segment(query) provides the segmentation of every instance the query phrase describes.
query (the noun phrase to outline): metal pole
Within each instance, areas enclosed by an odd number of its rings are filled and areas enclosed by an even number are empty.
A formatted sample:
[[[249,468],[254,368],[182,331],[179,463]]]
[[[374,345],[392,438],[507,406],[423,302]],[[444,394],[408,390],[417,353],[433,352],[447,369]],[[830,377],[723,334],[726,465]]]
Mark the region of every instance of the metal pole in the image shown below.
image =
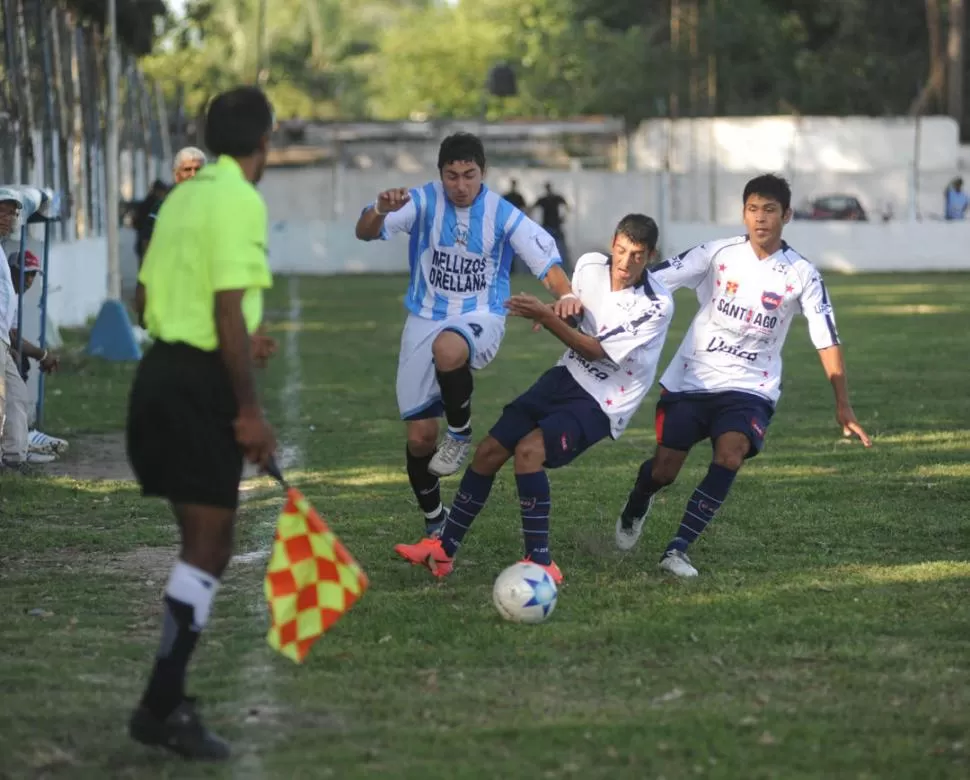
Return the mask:
[[[108,295],[110,299],[121,300],[121,284],[119,238],[119,175],[118,96],[119,68],[117,46],[116,15],[116,0],[108,0],[106,21],[108,50],[107,123],[107,146],[105,158],[105,165],[107,177],[106,188],[108,255]]]
[[[17,323],[17,342],[15,348],[19,358],[22,362],[22,351],[24,338],[23,329],[23,303],[26,272],[25,273],[28,231],[27,226],[28,214],[24,214],[22,209],[22,218],[24,223],[21,232],[21,237],[19,250],[20,254]],[[20,370],[20,364],[17,365],[18,373]]]
[[[39,346],[41,350],[46,350],[47,311],[50,243],[51,235],[51,221],[44,221],[43,270],[40,306],[41,316]],[[35,428],[42,428],[43,424],[44,401],[45,397],[45,374],[42,370],[38,372],[38,396],[37,400]]]

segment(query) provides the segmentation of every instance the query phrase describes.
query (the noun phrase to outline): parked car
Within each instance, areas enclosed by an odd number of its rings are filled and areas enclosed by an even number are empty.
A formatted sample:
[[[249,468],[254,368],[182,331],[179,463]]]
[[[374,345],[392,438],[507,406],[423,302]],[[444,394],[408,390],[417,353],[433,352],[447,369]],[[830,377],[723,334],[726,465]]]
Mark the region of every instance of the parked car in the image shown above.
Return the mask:
[[[809,220],[834,220],[867,221],[868,217],[859,200],[855,196],[840,194],[836,194],[819,197],[811,201],[806,209],[796,211],[795,218]]]

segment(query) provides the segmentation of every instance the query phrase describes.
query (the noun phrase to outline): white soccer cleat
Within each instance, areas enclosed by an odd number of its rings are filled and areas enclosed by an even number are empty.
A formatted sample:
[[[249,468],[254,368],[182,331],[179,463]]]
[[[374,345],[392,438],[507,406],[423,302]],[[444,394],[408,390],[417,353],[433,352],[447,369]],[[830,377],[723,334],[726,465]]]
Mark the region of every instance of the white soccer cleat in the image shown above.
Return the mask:
[[[37,430],[31,430],[28,435],[29,451],[37,453],[45,453],[62,454],[67,450],[69,445],[67,441],[44,433]]]
[[[647,508],[641,516],[635,519],[629,528],[625,527],[623,523],[623,512],[618,518],[616,522],[615,535],[615,541],[618,548],[623,551],[629,551],[636,545],[642,534],[646,521],[656,497],[656,493],[650,497]]]
[[[449,432],[442,441],[440,446],[431,460],[428,467],[428,473],[440,477],[453,475],[461,468],[471,448],[471,437],[457,437]]]
[[[698,577],[698,571],[691,563],[689,558],[684,552],[674,549],[666,552],[662,558],[659,565],[660,569],[667,572],[683,578]]]
[[[28,451],[25,462],[32,465],[39,464],[45,464],[53,462],[58,458],[52,453],[32,452]]]

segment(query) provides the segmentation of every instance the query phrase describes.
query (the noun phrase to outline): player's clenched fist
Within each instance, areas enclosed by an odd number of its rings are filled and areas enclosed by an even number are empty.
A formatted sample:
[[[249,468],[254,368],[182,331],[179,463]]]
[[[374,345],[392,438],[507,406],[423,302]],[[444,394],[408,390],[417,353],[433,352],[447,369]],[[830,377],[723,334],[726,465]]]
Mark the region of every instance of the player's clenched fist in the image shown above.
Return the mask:
[[[392,189],[379,193],[376,205],[377,211],[381,214],[386,214],[400,209],[411,199],[407,188],[398,188]]]

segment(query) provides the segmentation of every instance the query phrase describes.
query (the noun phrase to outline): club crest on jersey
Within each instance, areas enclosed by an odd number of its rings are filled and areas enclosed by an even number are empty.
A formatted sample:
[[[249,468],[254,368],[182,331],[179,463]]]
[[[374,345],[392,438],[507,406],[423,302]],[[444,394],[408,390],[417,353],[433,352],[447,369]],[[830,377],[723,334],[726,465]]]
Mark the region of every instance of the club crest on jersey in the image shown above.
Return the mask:
[[[773,292],[765,291],[762,293],[761,300],[762,306],[769,311],[773,311],[781,305],[783,301],[783,296]]]
[[[453,235],[454,241],[456,245],[467,246],[469,238],[469,231],[467,227],[459,224],[456,224],[454,228]]]
[[[738,291],[739,287],[739,283],[735,281],[727,281],[725,288],[725,293],[728,295],[736,295]]]

